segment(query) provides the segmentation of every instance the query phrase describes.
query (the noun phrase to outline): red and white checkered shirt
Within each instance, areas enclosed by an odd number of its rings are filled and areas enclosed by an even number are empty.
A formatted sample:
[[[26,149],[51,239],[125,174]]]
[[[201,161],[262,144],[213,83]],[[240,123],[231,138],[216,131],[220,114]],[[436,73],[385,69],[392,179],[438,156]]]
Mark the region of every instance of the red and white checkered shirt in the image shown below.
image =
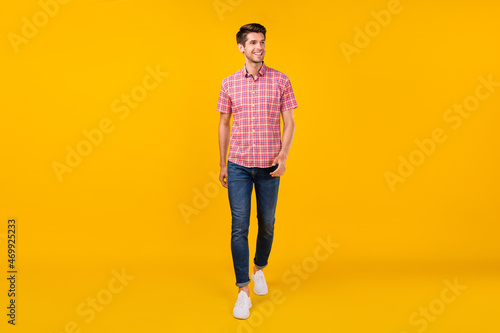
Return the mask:
[[[281,135],[280,120],[281,112],[297,108],[297,104],[291,84],[288,76],[263,64],[255,79],[244,67],[223,80],[218,100],[217,111],[224,113],[233,113],[233,120],[230,139],[230,146],[228,160],[245,167],[255,167],[266,168],[272,166],[273,160],[279,153],[281,149]]]

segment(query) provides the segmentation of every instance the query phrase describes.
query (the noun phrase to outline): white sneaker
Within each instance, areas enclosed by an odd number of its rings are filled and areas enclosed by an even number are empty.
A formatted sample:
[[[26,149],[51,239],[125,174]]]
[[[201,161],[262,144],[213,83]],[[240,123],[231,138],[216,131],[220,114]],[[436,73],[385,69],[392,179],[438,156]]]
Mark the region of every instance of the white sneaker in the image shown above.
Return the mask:
[[[268,289],[264,275],[263,271],[259,269],[256,273],[252,273],[252,279],[254,282],[254,288],[253,290],[256,295],[265,295],[268,293]]]
[[[236,302],[235,306],[233,310],[233,316],[238,319],[246,319],[250,316],[250,312],[249,310],[252,306],[252,304],[250,298],[245,291],[242,290],[238,295],[238,298]]]

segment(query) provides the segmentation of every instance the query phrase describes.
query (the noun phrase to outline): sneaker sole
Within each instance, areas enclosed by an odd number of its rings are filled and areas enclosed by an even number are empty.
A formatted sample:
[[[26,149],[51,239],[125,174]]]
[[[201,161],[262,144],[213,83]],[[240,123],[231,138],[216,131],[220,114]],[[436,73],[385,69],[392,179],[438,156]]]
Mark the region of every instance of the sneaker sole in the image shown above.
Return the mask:
[[[248,316],[244,317],[238,317],[234,315],[234,314],[233,312],[233,317],[237,319],[244,320],[249,318],[250,314],[249,312]],[[252,307],[252,304],[250,304],[249,309]]]
[[[263,296],[268,294],[268,292],[264,293],[258,293],[254,290],[256,289],[253,290],[255,294],[259,296]]]
[[[233,317],[237,319],[244,320],[249,318],[250,314],[249,312],[249,315],[246,317],[238,317],[234,315],[234,314],[233,312]],[[249,309],[252,308],[252,304],[250,301],[249,308]]]
[[[233,313],[233,317],[237,319],[242,320],[248,319],[250,315],[249,315],[246,317],[236,317]]]

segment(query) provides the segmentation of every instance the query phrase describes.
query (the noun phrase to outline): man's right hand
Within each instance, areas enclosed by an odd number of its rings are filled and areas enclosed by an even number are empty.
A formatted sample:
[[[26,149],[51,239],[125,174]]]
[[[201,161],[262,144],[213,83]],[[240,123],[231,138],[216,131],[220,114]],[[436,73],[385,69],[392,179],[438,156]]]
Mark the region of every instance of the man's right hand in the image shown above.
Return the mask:
[[[220,170],[220,172],[219,179],[223,187],[228,188],[227,179],[227,166],[222,166]]]

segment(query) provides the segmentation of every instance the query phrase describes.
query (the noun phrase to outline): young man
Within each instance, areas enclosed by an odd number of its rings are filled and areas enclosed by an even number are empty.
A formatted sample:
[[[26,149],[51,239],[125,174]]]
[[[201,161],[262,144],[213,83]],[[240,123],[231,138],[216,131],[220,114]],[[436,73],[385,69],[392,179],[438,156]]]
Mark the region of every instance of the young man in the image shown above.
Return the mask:
[[[248,233],[250,217],[252,188],[255,184],[258,225],[258,232],[252,279],[254,283],[254,293],[258,295],[266,295],[268,290],[262,269],[267,266],[273,240],[275,215],[280,177],[285,173],[286,161],[293,138],[295,126],[293,113],[297,105],[289,78],[284,74],[265,65],[263,60],[266,52],[265,40],[266,30],[262,25],[255,23],[242,26],[236,36],[239,51],[243,53],[245,60],[244,67],[223,80],[218,101],[217,109],[220,113],[219,133],[220,171],[219,179],[222,185],[227,188],[232,217],[231,249],[238,293],[238,297],[232,315],[239,319],[249,318],[251,305],[249,294],[249,262]],[[283,136],[281,140],[280,115],[283,120]],[[228,144],[230,148],[227,165],[226,160]],[[233,124],[230,130],[230,118],[233,114]]]

